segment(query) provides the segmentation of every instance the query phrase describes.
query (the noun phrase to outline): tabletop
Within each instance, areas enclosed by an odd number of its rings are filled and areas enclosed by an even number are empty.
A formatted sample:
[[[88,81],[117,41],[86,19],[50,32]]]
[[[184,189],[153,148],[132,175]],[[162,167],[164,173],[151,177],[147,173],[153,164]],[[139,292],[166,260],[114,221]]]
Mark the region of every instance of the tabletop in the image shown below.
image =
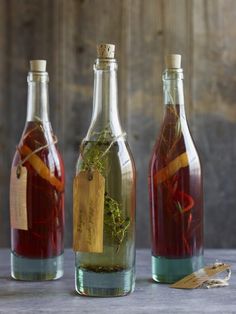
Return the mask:
[[[110,314],[123,313],[176,313],[236,313],[236,250],[219,250],[211,249],[205,251],[205,262],[208,264],[217,260],[232,264],[232,275],[231,277],[229,287],[206,289],[182,290],[170,288],[169,285],[155,283],[151,279],[151,258],[149,250],[137,250],[137,256],[136,279],[136,287],[134,293],[124,297],[104,298],[95,298],[80,296],[74,291],[74,258],[72,250],[66,250],[65,255],[65,273],[63,278],[57,281],[39,282],[22,282],[11,279],[9,274],[10,268],[10,251],[3,248],[0,252],[0,313],[75,313],[79,314],[83,313]]]

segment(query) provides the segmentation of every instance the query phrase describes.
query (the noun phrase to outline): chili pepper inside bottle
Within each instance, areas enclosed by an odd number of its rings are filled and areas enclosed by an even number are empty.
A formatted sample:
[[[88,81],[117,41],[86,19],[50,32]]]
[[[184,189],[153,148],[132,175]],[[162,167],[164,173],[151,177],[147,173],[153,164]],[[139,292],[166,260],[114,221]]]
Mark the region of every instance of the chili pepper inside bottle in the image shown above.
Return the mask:
[[[13,160],[11,172],[10,197],[11,235],[11,274],[13,278],[20,280],[50,280],[59,278],[63,275],[64,203],[64,168],[62,159],[56,145],[57,139],[53,133],[49,119],[48,109],[48,84],[49,78],[46,69],[46,60],[34,60],[30,62],[30,71],[28,74],[28,95],[27,118],[24,130],[19,144]]]
[[[155,145],[153,154],[150,162],[149,175],[150,208],[151,218],[152,248],[152,277],[155,281],[163,283],[172,283],[195,271],[203,266],[203,196],[201,166],[197,151],[193,142],[188,126],[185,114],[183,86],[183,70],[181,67],[181,55],[168,55],[166,58],[166,68],[163,74],[163,85],[165,112],[163,121],[159,137]]]
[[[132,292],[134,288],[135,242],[135,166],[126,138],[119,121],[117,91],[117,63],[114,57],[115,45],[101,44],[98,48],[98,57],[95,62],[94,69],[94,92],[92,120],[86,137],[82,142],[79,157],[76,168],[76,176],[74,180],[74,215],[73,219],[74,229],[73,243],[75,254],[75,283],[77,292],[82,295],[91,296],[121,296]]]

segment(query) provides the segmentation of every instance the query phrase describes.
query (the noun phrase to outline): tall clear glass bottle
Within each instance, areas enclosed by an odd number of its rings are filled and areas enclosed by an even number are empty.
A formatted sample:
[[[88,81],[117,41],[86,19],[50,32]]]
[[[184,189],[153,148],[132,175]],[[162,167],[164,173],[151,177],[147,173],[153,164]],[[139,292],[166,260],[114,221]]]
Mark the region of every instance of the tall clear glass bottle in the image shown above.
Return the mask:
[[[48,280],[60,278],[63,274],[64,226],[64,168],[62,159],[56,145],[57,140],[53,133],[49,119],[48,109],[48,84],[49,78],[46,69],[46,60],[34,60],[30,62],[30,71],[28,74],[28,94],[27,119],[23,133],[12,163],[10,193],[11,235],[11,274],[13,278],[20,280]]]
[[[84,172],[90,174],[96,171],[105,179],[104,196],[104,202],[102,203],[103,217],[103,237],[102,248],[99,253],[89,249],[85,249],[82,251],[75,249],[75,283],[77,292],[82,295],[93,296],[120,296],[125,295],[133,291],[135,279],[135,166],[126,138],[119,121],[117,91],[117,63],[114,57],[114,53],[115,45],[102,44],[97,47],[98,53],[98,57],[95,62],[94,67],[94,84],[93,111],[91,123],[87,134],[81,146],[80,154],[76,168],[76,177]],[[74,218],[77,210],[74,206]],[[86,199],[87,195],[83,194],[82,198]],[[77,239],[74,235],[74,244]],[[77,201],[74,196],[74,203]],[[77,234],[79,241],[81,238]],[[74,228],[76,227],[74,219]],[[97,208],[96,211],[102,210]]]
[[[152,237],[152,276],[155,281],[169,283],[174,282],[203,266],[203,199],[201,167],[198,155],[189,130],[185,114],[183,86],[183,71],[181,67],[181,55],[170,55],[166,57],[166,68],[163,74],[163,86],[165,110],[164,118],[159,137],[155,146],[150,163],[149,178],[150,204]]]

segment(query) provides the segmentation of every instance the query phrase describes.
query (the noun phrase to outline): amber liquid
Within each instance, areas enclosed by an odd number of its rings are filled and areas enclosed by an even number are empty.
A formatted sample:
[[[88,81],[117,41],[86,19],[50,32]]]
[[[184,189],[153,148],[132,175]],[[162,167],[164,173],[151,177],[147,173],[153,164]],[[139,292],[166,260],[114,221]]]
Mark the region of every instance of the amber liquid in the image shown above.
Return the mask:
[[[41,176],[29,160],[22,165],[27,168],[27,208],[28,230],[24,230],[12,229],[12,251],[17,255],[29,258],[48,258],[58,256],[63,253],[64,225],[64,166],[60,155],[54,143],[35,154],[43,161],[44,165],[50,169],[50,174],[58,179],[61,184],[60,189],[53,185],[46,179]],[[33,151],[52,142],[53,138],[50,123],[27,122],[24,132],[13,161],[13,166],[17,166],[20,160],[22,160],[26,157],[21,152],[24,145],[28,147]]]
[[[200,162],[185,120],[185,115],[181,115],[184,108],[178,105],[166,105],[166,112],[163,124],[161,129],[160,136],[154,149],[154,153],[150,163],[150,172],[149,179],[152,237],[152,250],[154,256],[160,256],[168,258],[182,258],[194,256],[202,254],[203,246],[203,205],[202,188],[201,169]],[[188,163],[181,166],[181,156],[184,156]]]

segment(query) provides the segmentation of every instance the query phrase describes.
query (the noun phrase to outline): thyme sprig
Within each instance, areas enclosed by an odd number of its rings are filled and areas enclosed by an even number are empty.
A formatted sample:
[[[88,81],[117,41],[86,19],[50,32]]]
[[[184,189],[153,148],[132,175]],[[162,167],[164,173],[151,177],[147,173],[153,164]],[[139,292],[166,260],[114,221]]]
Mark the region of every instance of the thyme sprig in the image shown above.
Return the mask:
[[[120,207],[117,201],[116,201],[110,197],[106,194],[105,195],[105,204],[104,208],[105,212],[104,219],[104,223],[112,237],[117,245],[117,253],[119,250],[120,246],[124,239],[128,228],[130,224],[130,220],[128,217],[126,218],[123,217]]]
[[[87,145],[86,142],[82,143],[81,148],[81,154],[83,161],[82,170],[91,172],[92,170],[96,170],[105,177],[106,172],[107,168],[106,161],[109,154],[112,146],[116,141],[117,137],[114,138],[108,128],[106,128],[101,132],[92,133],[98,137],[95,141],[91,142]],[[105,191],[104,200],[104,220],[105,232],[110,235],[111,238],[117,246],[117,254],[124,239],[130,224],[130,218],[125,218],[121,208],[121,204],[120,204]],[[104,146],[108,147],[104,150]]]

